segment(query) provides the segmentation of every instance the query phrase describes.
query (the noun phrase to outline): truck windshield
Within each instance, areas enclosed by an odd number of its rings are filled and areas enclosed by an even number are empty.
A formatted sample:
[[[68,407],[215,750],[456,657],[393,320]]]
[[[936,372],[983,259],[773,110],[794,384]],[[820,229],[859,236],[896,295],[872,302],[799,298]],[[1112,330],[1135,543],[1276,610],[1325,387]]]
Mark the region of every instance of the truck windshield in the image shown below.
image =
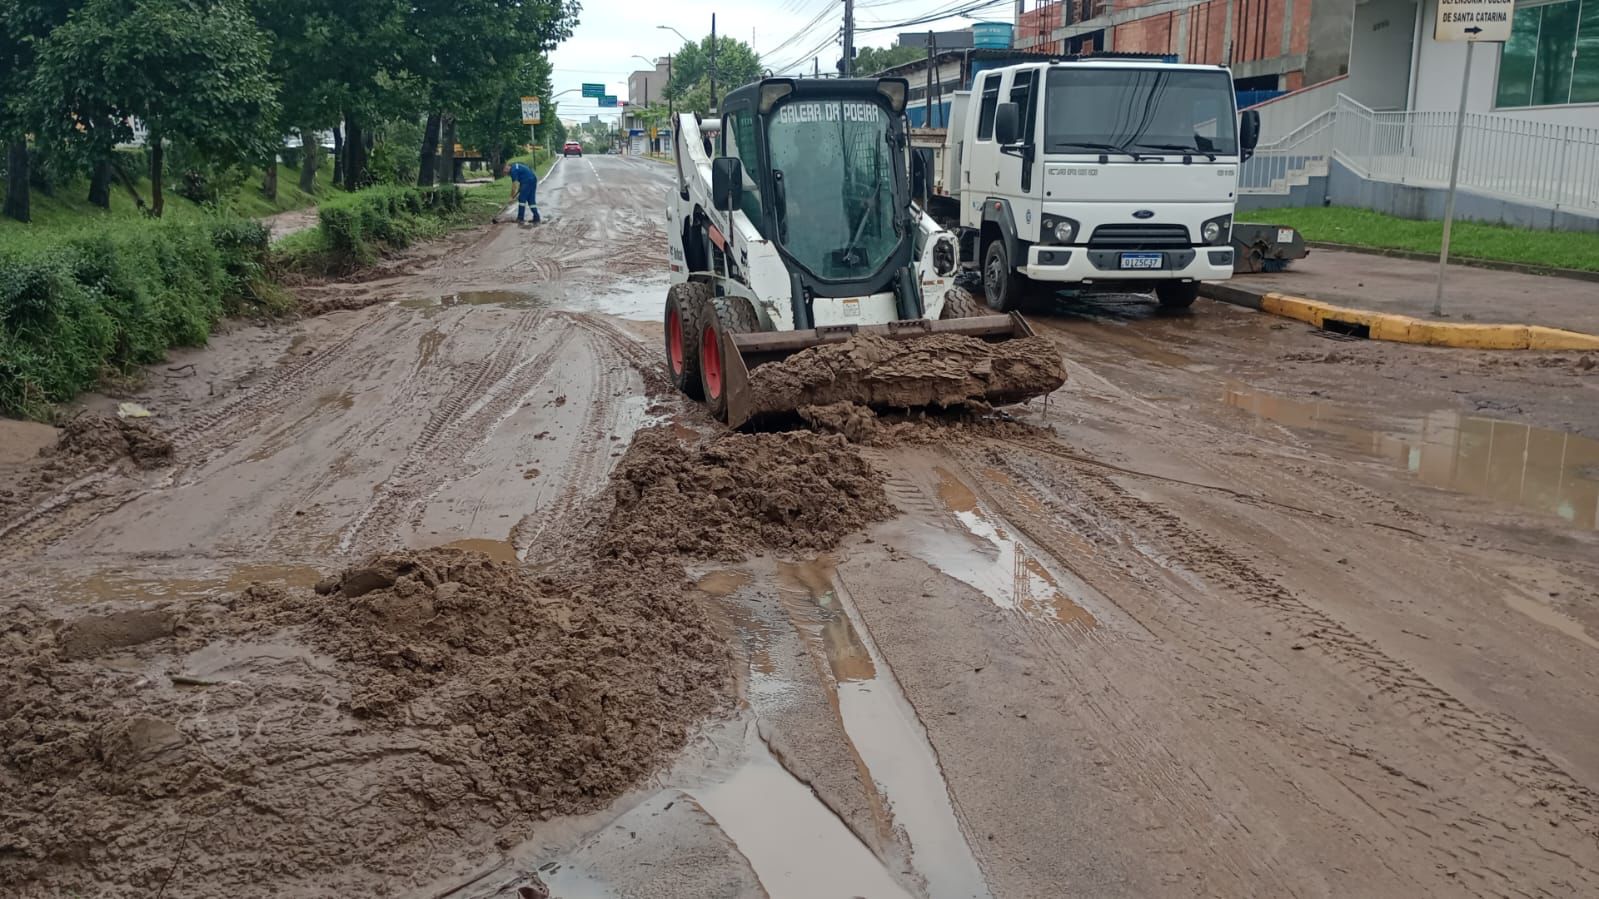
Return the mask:
[[[1114,148],[1155,153],[1188,151],[1230,157],[1238,153],[1232,81],[1226,72],[1152,68],[1062,68],[1049,70],[1045,103],[1045,153],[1070,153]]]
[[[865,278],[879,271],[897,249],[900,239],[895,227],[895,174],[889,140],[890,114],[874,102],[855,100],[797,100],[781,106],[769,116],[768,143],[776,186],[773,204],[778,226],[778,240],[794,259],[820,279],[841,281]]]

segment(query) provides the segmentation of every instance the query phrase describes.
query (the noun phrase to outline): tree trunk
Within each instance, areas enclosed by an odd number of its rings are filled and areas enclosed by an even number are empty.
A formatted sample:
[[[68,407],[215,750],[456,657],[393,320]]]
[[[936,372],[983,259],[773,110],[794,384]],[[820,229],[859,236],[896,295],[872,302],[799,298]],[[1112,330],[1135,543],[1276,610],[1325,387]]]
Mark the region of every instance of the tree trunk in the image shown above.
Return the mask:
[[[435,184],[435,170],[438,155],[441,118],[440,113],[430,113],[427,119],[419,160],[418,186],[426,187]]]
[[[302,128],[300,132],[302,143],[302,155],[299,182],[299,189],[308,194],[314,193],[317,175],[320,167],[321,150],[318,136],[313,128]]]
[[[363,185],[366,165],[366,136],[357,118],[352,114],[346,114],[346,133],[345,145],[347,157],[344,172],[346,189],[350,191],[358,190]]]
[[[456,132],[455,116],[447,112],[441,114],[441,146],[436,169],[436,182],[441,185],[450,184],[454,179],[454,151]]]
[[[110,209],[110,194],[113,171],[113,161],[108,156],[96,162],[93,169],[88,196],[88,201],[91,205],[104,209]]]
[[[23,223],[29,222],[31,217],[29,186],[29,163],[26,139],[19,138],[8,145],[7,158],[7,183],[2,213],[7,217]]]
[[[262,194],[268,201],[276,201],[278,194],[278,161],[275,153],[267,162],[262,183]]]
[[[160,135],[152,132],[149,139],[149,159],[151,190],[152,194],[149,214],[158,218],[162,216],[164,209],[164,201],[162,180],[164,151]]]
[[[343,129],[341,125],[336,124],[333,130],[334,146],[334,163],[332,181],[336,185],[342,184],[345,158],[344,150]]]

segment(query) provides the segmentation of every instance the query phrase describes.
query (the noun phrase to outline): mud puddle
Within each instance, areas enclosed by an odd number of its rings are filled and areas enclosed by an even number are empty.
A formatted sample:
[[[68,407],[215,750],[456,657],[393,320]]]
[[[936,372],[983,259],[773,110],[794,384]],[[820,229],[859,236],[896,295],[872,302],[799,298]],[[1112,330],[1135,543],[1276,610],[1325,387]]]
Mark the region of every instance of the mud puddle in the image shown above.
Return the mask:
[[[1432,412],[1388,430],[1366,427],[1354,411],[1334,403],[1304,401],[1236,387],[1227,388],[1222,400],[1262,421],[1332,436],[1353,449],[1378,458],[1411,474],[1424,484],[1556,516],[1578,528],[1599,529],[1599,440],[1509,421],[1445,411]]]
[[[426,310],[436,310],[450,307],[487,305],[520,308],[551,305],[536,294],[519,291],[489,290],[485,291],[464,291],[432,297],[401,300],[396,303],[403,308]]]
[[[861,622],[830,557],[822,556],[811,562],[778,563],[780,594],[802,636],[825,657],[843,728],[865,769],[863,776],[881,791],[896,824],[910,843],[912,867],[925,881],[930,899],[969,899],[989,896],[985,881],[954,814],[942,770],[922,724]]]
[[[259,564],[242,566],[224,574],[186,577],[156,577],[146,573],[114,569],[96,573],[75,581],[66,582],[53,593],[56,598],[68,602],[107,602],[168,600],[176,598],[200,598],[239,591],[253,583],[273,584],[293,588],[307,588],[315,585],[322,575],[311,566]]]
[[[981,592],[995,607],[1045,623],[1085,631],[1099,627],[1099,619],[1090,611],[1096,591],[1071,573],[1051,564],[996,514],[984,506],[972,489],[950,470],[935,465],[937,500],[962,529],[955,531],[927,523],[899,522],[886,528],[896,544],[940,572]]]

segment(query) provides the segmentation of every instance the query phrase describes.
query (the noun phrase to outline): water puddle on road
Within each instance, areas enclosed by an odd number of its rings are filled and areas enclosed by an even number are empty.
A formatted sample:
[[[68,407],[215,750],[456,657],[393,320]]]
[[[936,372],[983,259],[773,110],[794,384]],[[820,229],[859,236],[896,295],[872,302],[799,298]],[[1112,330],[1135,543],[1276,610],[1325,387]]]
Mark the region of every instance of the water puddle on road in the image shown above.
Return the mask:
[[[952,472],[938,466],[938,499],[967,532],[963,535],[934,528],[920,528],[905,535],[912,554],[943,573],[983,593],[997,607],[1043,621],[1087,630],[1099,625],[1094,615],[1068,595],[1068,591],[1085,596],[1089,588],[1070,575],[1050,569],[1046,562],[981,505],[975,493]]]
[[[778,563],[780,595],[801,635],[826,658],[841,722],[870,782],[875,783],[911,846],[911,865],[925,881],[930,899],[969,899],[989,896],[987,886],[953,811],[942,771],[922,724],[861,622],[830,558],[823,556],[811,562]]]
[[[1225,403],[1263,420],[1297,429],[1331,435],[1352,448],[1384,460],[1428,485],[1555,515],[1578,528],[1599,528],[1599,440],[1524,424],[1445,411],[1434,412],[1387,431],[1356,425],[1359,415],[1334,403],[1308,402],[1232,386],[1223,396]]]
[[[898,884],[878,859],[808,787],[796,780],[753,735],[747,742],[750,758],[729,777],[714,785],[689,791],[700,808],[711,817],[746,859],[770,899],[814,899],[818,897],[870,897],[874,899],[910,899],[911,894]],[[931,896],[947,895],[932,891]]]

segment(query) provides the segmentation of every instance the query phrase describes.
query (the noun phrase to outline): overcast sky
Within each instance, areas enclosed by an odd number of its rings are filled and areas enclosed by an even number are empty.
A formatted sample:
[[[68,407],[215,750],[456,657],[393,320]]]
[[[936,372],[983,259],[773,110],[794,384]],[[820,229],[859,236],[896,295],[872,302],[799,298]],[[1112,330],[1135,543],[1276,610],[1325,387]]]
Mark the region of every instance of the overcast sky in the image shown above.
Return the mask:
[[[632,54],[652,59],[676,52],[683,42],[677,35],[656,26],[668,23],[696,41],[709,33],[711,14],[716,12],[718,32],[751,43],[767,67],[791,64],[810,72],[812,56],[818,56],[824,72],[836,65],[841,52],[836,36],[842,24],[842,0],[678,0],[585,0],[574,35],[552,54],[555,92],[580,88],[583,82],[603,82],[614,95],[626,100],[627,73],[651,66]],[[900,22],[963,4],[951,0],[857,0],[857,28]],[[569,121],[583,121],[598,110],[595,101],[582,98],[575,92],[558,97],[560,117]],[[857,46],[890,46],[898,33],[899,29],[858,33]],[[984,20],[1012,21],[1014,5],[1006,1],[976,14]],[[971,23],[971,18],[955,18],[918,26],[905,30],[956,29]]]

